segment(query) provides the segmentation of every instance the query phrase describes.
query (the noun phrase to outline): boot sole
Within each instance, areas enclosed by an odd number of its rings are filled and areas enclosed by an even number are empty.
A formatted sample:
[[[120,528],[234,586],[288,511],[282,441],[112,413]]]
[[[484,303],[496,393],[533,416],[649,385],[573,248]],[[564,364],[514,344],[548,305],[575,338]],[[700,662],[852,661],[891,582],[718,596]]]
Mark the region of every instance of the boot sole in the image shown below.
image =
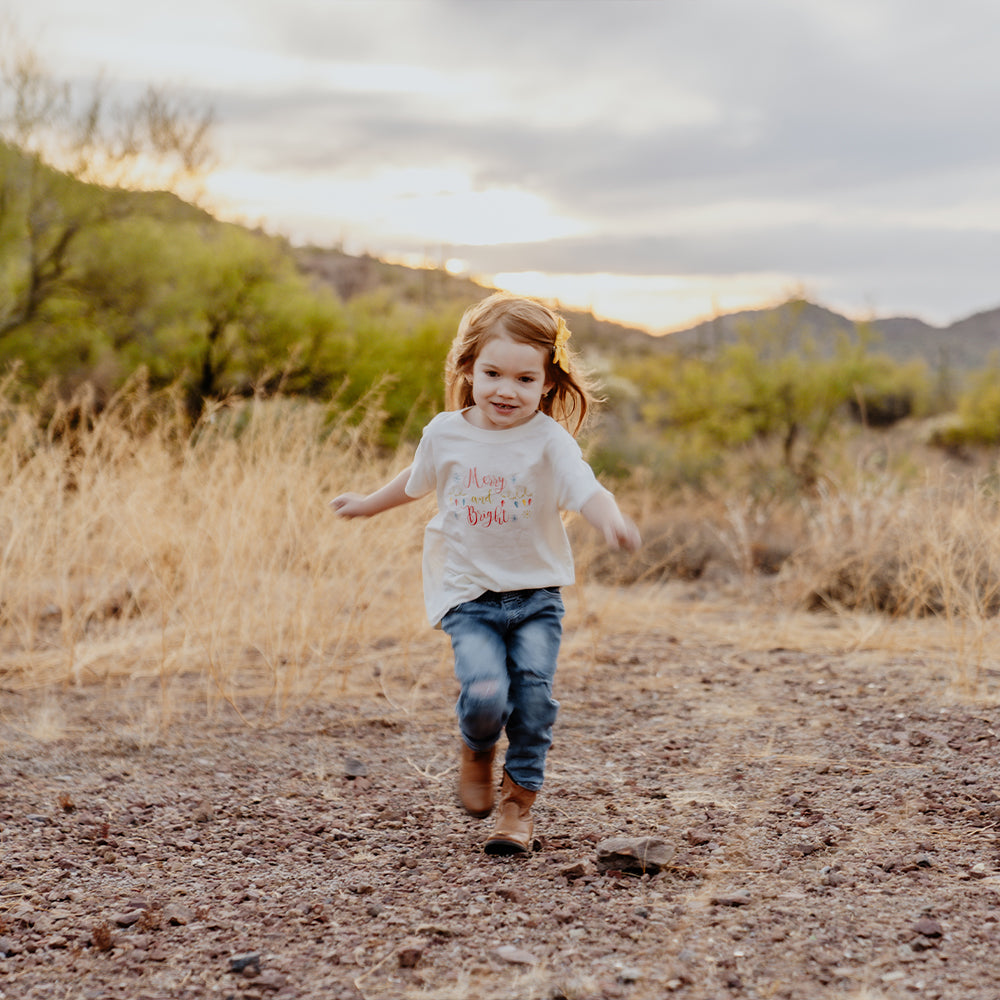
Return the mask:
[[[522,853],[529,853],[530,848],[520,843],[509,840],[495,839],[487,841],[484,845],[484,849],[485,853],[490,855],[505,856]]]

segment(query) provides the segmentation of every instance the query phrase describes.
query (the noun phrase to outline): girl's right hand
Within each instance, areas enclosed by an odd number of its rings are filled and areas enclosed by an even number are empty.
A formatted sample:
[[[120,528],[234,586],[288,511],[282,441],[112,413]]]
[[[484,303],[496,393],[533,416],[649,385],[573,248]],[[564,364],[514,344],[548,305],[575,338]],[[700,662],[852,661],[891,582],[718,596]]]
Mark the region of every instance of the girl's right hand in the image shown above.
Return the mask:
[[[329,505],[339,517],[350,518],[369,516],[369,512],[365,507],[366,496],[360,494],[348,493],[339,496],[330,501]]]

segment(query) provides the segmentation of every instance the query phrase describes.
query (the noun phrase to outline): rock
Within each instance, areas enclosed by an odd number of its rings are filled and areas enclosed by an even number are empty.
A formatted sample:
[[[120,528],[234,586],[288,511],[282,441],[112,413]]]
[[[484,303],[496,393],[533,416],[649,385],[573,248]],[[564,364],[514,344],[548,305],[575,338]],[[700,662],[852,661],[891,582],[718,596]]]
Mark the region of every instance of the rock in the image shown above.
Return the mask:
[[[209,823],[215,816],[214,809],[211,803],[207,801],[203,801],[192,811],[192,819],[197,823]]]
[[[530,952],[511,945],[504,945],[497,948],[493,951],[494,956],[507,963],[533,966],[538,963],[538,958]]]
[[[266,990],[280,991],[287,985],[287,977],[276,970],[271,969],[265,970],[255,979],[254,986],[259,989]]]
[[[932,938],[941,937],[944,933],[942,925],[935,919],[928,917],[922,917],[912,925],[912,930],[917,933],[925,937]]]
[[[111,915],[111,919],[120,927],[129,927],[136,923],[142,918],[143,910],[138,908],[127,911],[115,913]]]
[[[397,951],[397,957],[398,963],[401,968],[413,968],[418,964],[423,955],[428,943],[426,939],[418,937],[406,938]]]
[[[193,920],[194,916],[193,912],[188,908],[182,905],[176,904],[168,904],[163,911],[163,918],[170,924],[176,926],[185,926]]]
[[[583,877],[587,874],[586,868],[581,862],[577,862],[558,869],[558,874],[571,882]]]
[[[737,907],[748,905],[752,899],[751,893],[745,889],[740,889],[712,896],[710,901],[712,905],[719,906]]]
[[[260,952],[247,952],[231,956],[229,960],[229,968],[231,972],[246,974],[246,970],[251,969],[260,972]]]
[[[350,757],[345,759],[344,764],[344,776],[350,780],[367,777],[368,772],[367,767],[363,762],[355,758]]]
[[[612,838],[599,843],[596,849],[598,870],[604,872],[612,870],[631,872],[641,874],[647,873],[656,874],[672,860],[676,850],[659,837],[644,837],[642,838]]]

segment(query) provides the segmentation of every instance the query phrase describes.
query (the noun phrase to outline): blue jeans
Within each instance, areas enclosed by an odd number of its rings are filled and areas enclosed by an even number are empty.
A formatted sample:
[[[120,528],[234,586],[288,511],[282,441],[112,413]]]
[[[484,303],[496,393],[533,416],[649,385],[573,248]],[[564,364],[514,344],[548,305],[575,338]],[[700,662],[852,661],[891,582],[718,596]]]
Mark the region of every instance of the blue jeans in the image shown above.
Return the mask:
[[[442,627],[451,638],[455,661],[455,673],[462,689],[456,707],[461,735],[470,749],[487,750],[495,744],[505,728],[508,740],[505,767],[511,778],[524,789],[537,791],[542,787],[546,756],[552,741],[552,729],[559,706],[551,694],[562,630],[563,602],[558,587],[500,593],[487,592],[450,610],[442,620]]]

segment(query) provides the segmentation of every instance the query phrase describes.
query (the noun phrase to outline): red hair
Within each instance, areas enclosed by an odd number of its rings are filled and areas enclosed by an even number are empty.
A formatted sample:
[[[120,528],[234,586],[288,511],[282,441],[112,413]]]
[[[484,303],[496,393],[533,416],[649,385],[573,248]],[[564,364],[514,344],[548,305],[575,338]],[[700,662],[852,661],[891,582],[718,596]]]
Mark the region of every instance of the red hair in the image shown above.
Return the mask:
[[[458,410],[473,405],[471,374],[476,360],[488,340],[504,334],[516,341],[541,348],[546,355],[546,379],[554,387],[542,398],[540,410],[560,422],[574,435],[579,432],[595,399],[589,377],[581,370],[576,355],[566,347],[564,359],[559,365],[553,359],[560,318],[553,310],[538,301],[498,291],[472,306],[464,314],[446,360],[445,380],[447,409]]]

